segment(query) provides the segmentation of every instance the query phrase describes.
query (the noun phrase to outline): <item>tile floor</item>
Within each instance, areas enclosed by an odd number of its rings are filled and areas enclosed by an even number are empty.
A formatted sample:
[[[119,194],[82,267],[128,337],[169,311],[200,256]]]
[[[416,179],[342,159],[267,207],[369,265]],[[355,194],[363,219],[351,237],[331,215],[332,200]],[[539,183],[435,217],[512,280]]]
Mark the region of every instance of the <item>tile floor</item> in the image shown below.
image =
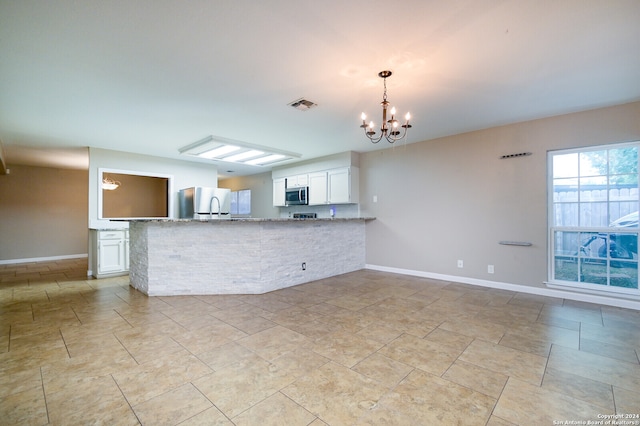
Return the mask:
[[[640,312],[365,270],[262,295],[226,296],[148,297],[129,288],[128,277],[99,280],[86,280],[86,259],[55,262],[0,266],[0,423],[26,425],[144,424],[153,425],[552,425],[556,421],[598,421],[605,415],[640,413]],[[640,424],[638,417],[625,420]]]

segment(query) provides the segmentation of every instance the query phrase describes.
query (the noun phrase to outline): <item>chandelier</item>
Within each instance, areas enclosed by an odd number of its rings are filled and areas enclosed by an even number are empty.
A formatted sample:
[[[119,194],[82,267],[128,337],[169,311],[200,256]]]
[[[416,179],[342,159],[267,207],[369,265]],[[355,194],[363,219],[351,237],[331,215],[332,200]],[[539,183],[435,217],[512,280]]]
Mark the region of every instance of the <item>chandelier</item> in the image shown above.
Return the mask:
[[[401,125],[395,118],[396,110],[394,106],[389,111],[391,118],[387,119],[389,103],[387,99],[386,79],[392,75],[392,71],[386,70],[378,73],[379,77],[383,78],[384,84],[384,90],[383,99],[381,103],[382,109],[382,123],[380,127],[380,135],[376,136],[376,132],[374,128],[373,120],[366,124],[366,114],[363,112],[361,116],[362,122],[360,127],[364,129],[365,134],[374,144],[379,142],[383,137],[390,143],[394,143],[407,135],[407,130],[412,127],[409,123],[410,113],[405,114],[405,122]],[[400,127],[405,130],[400,131]]]
[[[104,177],[102,183],[102,189],[105,190],[114,190],[118,188],[121,184],[119,181],[116,181],[108,177]]]

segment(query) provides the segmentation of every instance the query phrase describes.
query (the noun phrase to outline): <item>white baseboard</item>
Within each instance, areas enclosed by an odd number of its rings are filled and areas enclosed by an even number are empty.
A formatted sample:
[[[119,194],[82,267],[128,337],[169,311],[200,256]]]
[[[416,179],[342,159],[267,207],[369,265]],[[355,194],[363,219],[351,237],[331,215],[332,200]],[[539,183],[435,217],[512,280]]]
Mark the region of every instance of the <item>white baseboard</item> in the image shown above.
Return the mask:
[[[88,258],[88,254],[75,254],[73,255],[52,256],[46,257],[28,258],[22,259],[18,259],[0,260],[0,265],[7,264],[15,264],[26,263],[41,262],[61,260],[69,259],[84,258]]]
[[[572,300],[618,307],[636,310],[640,310],[640,301],[591,294],[587,294],[543,287],[536,287],[464,277],[427,272],[375,265],[366,264],[364,268],[373,270],[400,274],[453,282],[480,286],[531,294]]]

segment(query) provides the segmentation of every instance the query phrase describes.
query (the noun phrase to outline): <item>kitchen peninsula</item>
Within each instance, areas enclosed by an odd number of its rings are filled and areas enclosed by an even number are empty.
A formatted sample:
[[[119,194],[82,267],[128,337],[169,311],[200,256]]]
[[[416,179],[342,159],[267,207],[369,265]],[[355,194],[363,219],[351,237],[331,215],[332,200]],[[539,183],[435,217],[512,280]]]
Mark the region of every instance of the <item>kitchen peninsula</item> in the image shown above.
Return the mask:
[[[365,221],[374,218],[278,219],[237,218],[224,220],[158,219],[130,220],[130,282],[133,287],[150,296],[236,294],[259,294],[361,269],[365,267]]]

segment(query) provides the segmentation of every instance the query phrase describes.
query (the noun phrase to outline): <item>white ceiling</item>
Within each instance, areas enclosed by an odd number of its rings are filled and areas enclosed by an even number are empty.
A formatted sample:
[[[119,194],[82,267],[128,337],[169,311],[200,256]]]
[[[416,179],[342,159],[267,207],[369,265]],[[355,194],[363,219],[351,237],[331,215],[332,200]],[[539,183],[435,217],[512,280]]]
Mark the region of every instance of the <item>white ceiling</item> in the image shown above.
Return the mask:
[[[194,161],[177,153],[179,148],[211,135],[299,153],[303,160],[349,150],[364,151],[388,147],[386,141],[373,146],[358,127],[362,110],[379,124],[382,81],[376,73],[387,68],[395,73],[387,80],[389,101],[403,114],[409,109],[413,117],[413,128],[406,142],[416,142],[498,125],[640,100],[640,0],[409,0],[392,2],[377,0],[338,1],[276,0],[265,1],[157,0],[0,0],[0,139],[4,145],[7,164],[44,164],[55,159],[57,167],[87,166],[87,146]],[[304,113],[286,105],[301,96],[319,105]],[[221,176],[234,169],[238,175],[264,171],[258,167],[243,171],[228,163],[217,166]]]

